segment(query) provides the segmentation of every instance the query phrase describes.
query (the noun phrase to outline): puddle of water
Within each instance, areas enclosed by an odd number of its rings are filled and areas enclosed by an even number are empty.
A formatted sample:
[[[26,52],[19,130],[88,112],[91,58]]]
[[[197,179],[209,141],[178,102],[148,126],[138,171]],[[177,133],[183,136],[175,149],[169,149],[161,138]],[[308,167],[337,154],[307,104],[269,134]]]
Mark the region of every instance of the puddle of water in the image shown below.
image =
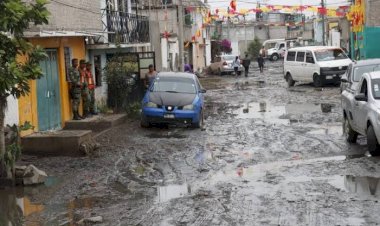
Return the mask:
[[[183,197],[187,195],[191,194],[191,189],[190,185],[186,184],[181,184],[183,185],[173,185],[161,186],[157,188],[157,200],[155,200],[159,203],[167,202],[173,199]]]
[[[183,139],[187,137],[187,136],[182,134],[176,133],[169,132],[165,133],[153,133],[146,136],[149,138],[157,139],[160,138],[170,139],[172,138],[179,139]]]
[[[237,115],[237,118],[244,119],[259,119],[266,123],[282,124],[286,125],[290,125],[290,120],[286,117],[288,114],[293,115],[301,115],[305,113],[309,113],[322,112],[321,104],[298,104],[276,105],[272,105],[270,102],[264,101],[259,103],[255,102],[248,103],[244,106],[234,111],[233,110],[233,114]],[[334,134],[339,128],[333,128]]]
[[[348,192],[357,194],[362,197],[373,196],[380,197],[380,178],[373,177],[361,176],[346,175],[344,176],[336,176],[332,178],[329,182],[331,185],[340,189]]]
[[[258,102],[251,102],[240,108],[234,111],[233,114],[237,114],[237,118],[244,119],[259,119],[266,123],[282,124],[289,125],[290,123],[289,119],[280,119],[280,117],[286,114],[286,110],[285,106],[276,106],[266,102],[256,103]]]
[[[47,190],[52,189],[62,181],[58,178],[54,177],[48,177],[46,180],[44,185],[33,186],[27,187],[23,187],[7,188],[3,190],[0,190],[0,225],[25,225],[21,222],[33,222],[33,224],[25,224],[28,225],[42,225],[42,223],[32,215],[41,213],[46,210],[46,206],[38,201],[33,201],[40,198],[36,198],[47,191]]]

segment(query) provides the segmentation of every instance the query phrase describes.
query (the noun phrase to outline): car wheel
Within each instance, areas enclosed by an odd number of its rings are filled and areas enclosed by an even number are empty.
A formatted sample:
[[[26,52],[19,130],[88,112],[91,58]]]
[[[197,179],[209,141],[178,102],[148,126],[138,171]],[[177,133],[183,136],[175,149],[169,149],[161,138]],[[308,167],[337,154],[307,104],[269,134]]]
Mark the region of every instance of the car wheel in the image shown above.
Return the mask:
[[[368,129],[367,130],[367,143],[368,149],[371,155],[374,156],[379,156],[380,154],[380,146],[377,141],[376,135],[374,129],[372,125],[369,125]]]
[[[141,115],[140,122],[140,126],[144,128],[149,128],[151,126],[149,122],[148,122],[146,118],[142,113]]]
[[[204,115],[203,108],[200,113],[200,118],[197,123],[195,123],[191,126],[194,128],[202,128],[204,125]]]
[[[315,87],[321,87],[323,84],[322,80],[320,75],[316,74],[314,74],[313,78],[313,82]]]
[[[272,62],[273,61],[277,61],[279,58],[278,54],[272,54],[271,57]]]
[[[358,134],[358,133],[353,130],[351,126],[348,118],[346,117],[344,117],[343,128],[343,133],[345,136],[347,142],[352,143],[356,143],[357,138]]]
[[[295,85],[295,81],[293,79],[290,73],[288,73],[286,78],[288,85],[288,87],[291,87]]]

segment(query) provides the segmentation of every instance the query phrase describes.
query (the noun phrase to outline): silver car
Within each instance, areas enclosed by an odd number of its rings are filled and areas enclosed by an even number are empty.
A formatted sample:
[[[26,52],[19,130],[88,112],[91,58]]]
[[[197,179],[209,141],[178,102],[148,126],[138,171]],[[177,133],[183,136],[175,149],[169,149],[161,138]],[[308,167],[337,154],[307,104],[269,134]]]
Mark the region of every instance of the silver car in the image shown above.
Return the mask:
[[[236,56],[234,55],[223,55],[215,57],[214,61],[211,63],[210,68],[213,73],[220,75],[226,74],[230,74],[234,72],[233,63],[233,62],[236,58]],[[243,70],[243,66],[240,66],[238,69],[238,74],[240,75]]]
[[[362,135],[367,136],[367,141],[368,149],[371,155],[376,156],[380,155],[380,82],[380,74],[379,70],[374,72],[364,73],[361,77],[356,89],[354,90],[345,89],[342,93],[342,104],[344,121],[343,126],[345,136],[347,141],[351,143],[355,143],[359,134]]]

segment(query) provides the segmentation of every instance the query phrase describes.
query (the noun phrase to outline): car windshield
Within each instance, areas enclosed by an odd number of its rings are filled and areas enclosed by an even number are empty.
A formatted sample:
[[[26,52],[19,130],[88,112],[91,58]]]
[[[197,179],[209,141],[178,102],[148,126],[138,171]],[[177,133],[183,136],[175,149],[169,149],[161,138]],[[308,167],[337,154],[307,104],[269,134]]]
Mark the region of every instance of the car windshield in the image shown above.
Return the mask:
[[[322,49],[318,50],[315,50],[315,56],[317,61],[326,61],[337,60],[346,59],[348,58],[345,54],[341,49]]]
[[[372,89],[373,97],[376,99],[380,99],[380,79],[372,79]]]
[[[379,71],[380,69],[379,65],[367,65],[365,66],[358,66],[354,68],[353,77],[353,81],[355,82],[359,82],[363,74],[369,72],[375,71]]]
[[[235,60],[236,56],[230,55],[232,56],[223,56],[223,59],[226,61],[231,61]]]
[[[153,86],[151,90],[153,92],[163,92],[182,93],[186,93],[195,94],[196,92],[196,88],[194,80],[189,78],[177,78],[179,77],[166,78],[160,77],[162,78],[157,78],[154,82]]]

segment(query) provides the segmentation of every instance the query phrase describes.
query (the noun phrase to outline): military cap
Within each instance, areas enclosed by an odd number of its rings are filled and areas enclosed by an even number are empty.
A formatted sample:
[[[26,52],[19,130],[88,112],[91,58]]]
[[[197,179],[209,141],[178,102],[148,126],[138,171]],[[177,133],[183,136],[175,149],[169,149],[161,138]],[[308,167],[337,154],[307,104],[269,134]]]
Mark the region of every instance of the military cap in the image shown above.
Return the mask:
[[[92,65],[92,63],[88,61],[87,60],[86,65]]]
[[[81,59],[80,62],[80,64],[86,64],[86,61],[83,59]]]

